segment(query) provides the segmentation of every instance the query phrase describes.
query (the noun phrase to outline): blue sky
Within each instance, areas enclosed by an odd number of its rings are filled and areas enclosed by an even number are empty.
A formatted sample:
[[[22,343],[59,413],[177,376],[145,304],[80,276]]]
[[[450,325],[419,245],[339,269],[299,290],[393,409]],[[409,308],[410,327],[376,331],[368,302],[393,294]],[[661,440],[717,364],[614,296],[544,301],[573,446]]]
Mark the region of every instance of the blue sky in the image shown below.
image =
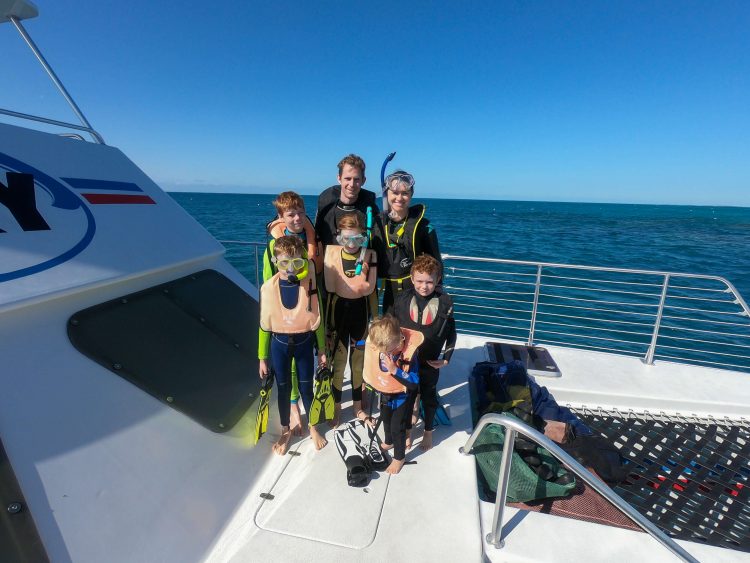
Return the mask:
[[[690,2],[313,2],[53,1],[37,2],[42,16],[24,23],[88,117],[108,143],[119,147],[164,188],[174,190],[272,192],[287,188],[312,194],[335,181],[337,160],[351,151],[362,155],[369,165],[369,188],[377,188],[379,166],[388,151],[399,151],[394,164],[414,172],[418,196],[533,200],[728,205],[750,205],[750,2]],[[4,75],[0,107],[68,120],[73,119],[10,25],[0,26]]]

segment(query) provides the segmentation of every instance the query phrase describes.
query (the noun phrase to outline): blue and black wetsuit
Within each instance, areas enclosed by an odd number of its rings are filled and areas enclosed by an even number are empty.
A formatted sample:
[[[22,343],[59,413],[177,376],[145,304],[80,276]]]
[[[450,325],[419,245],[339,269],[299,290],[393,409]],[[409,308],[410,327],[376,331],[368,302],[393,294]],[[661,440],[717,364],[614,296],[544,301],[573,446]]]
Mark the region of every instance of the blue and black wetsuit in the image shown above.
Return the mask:
[[[391,394],[383,394],[381,401],[381,416],[384,428],[384,441],[388,444],[394,444],[393,460],[401,461],[405,459],[407,422],[410,421],[413,398],[419,388],[419,362],[416,355],[406,367],[408,371],[404,371],[401,367],[397,367],[396,374],[391,376],[406,387],[406,392]],[[395,357],[397,365],[401,364],[400,357]]]
[[[271,361],[275,372],[278,391],[278,407],[281,426],[289,426],[290,414],[291,382],[291,366],[293,357],[297,369],[299,389],[306,412],[310,412],[313,395],[314,365],[315,350],[317,346],[315,332],[311,331],[300,334],[286,334],[272,333],[270,348]],[[289,309],[296,307],[299,296],[299,283],[294,283],[287,280],[279,280],[282,304]]]

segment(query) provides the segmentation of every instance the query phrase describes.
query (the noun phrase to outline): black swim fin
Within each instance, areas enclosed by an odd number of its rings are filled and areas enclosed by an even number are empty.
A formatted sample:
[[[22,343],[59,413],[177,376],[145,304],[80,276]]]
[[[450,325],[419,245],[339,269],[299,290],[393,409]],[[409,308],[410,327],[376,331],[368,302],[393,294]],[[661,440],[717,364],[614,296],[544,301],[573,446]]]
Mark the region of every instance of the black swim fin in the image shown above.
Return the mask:
[[[332,383],[332,375],[330,370],[326,367],[319,367],[316,372],[314,386],[314,394],[310,409],[309,418],[309,422],[312,426],[328,420],[333,420],[335,413],[335,405],[331,387]]]
[[[274,372],[270,370],[265,379],[261,388],[258,406],[258,412],[256,417],[255,434],[255,443],[257,444],[262,435],[266,432],[269,414],[270,399],[274,381]]]

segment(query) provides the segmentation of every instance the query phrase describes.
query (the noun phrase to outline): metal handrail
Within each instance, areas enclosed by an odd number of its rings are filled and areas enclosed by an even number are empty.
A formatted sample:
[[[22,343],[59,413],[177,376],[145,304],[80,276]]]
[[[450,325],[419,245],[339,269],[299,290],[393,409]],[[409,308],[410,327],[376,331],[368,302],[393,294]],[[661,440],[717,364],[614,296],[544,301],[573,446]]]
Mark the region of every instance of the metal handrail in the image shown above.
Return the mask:
[[[736,341],[739,349],[750,343],[750,321],[733,325],[749,329],[746,335],[724,334],[722,327],[727,321],[741,317],[750,318],[750,308],[736,289],[727,279],[719,276],[650,270],[563,264],[558,263],[474,257],[444,254],[446,286],[454,297],[456,319],[460,330],[466,307],[471,308],[479,287],[484,293],[483,300],[489,305],[500,304],[500,300],[489,295],[504,293],[508,288],[508,279],[519,273],[536,278],[533,295],[517,293],[523,300],[513,300],[531,309],[521,320],[528,322],[527,345],[536,343],[559,344],[612,351],[608,344],[627,345],[625,353],[639,355],[648,364],[665,357],[659,350],[668,350],[668,343],[683,327],[710,328],[705,325],[717,326],[704,334],[712,334],[716,340],[690,338],[694,346],[680,360],[706,365],[714,357],[731,357],[721,346],[725,338]],[[627,339],[613,338],[618,331],[605,329],[603,323],[622,323],[630,317],[646,330],[642,332],[621,332]],[[501,327],[487,321],[483,330],[474,323],[476,333],[489,337],[518,339],[516,335],[506,336]],[[560,323],[564,311],[569,311],[568,317],[582,319],[586,323]],[[670,322],[668,329],[662,327],[662,319],[678,319],[678,323]],[[714,295],[727,294],[724,299],[708,298],[707,290]],[[472,271],[486,272],[481,277],[465,276]],[[679,306],[675,303],[701,304],[700,308]],[[660,287],[660,292],[642,291],[646,287]],[[453,277],[469,280],[459,286]],[[743,369],[750,370],[750,361]],[[583,346],[589,342],[596,346]]]
[[[445,288],[454,298],[457,327],[466,334],[524,342],[530,345],[538,343],[558,345],[636,356],[650,364],[659,359],[750,371],[750,355],[733,354],[721,345],[734,342],[730,350],[746,350],[750,344],[750,308],[731,283],[722,277],[708,275],[485,258],[476,258],[445,254]],[[718,310],[679,307],[670,303],[674,298],[689,299],[691,291],[701,294],[707,291],[727,294],[728,299],[696,299],[706,307],[714,303]],[[267,244],[240,240],[221,240],[226,245],[253,246],[255,253],[255,281],[261,279],[259,256]],[[611,302],[612,283],[624,287],[632,287],[634,291],[614,290],[622,298]],[[519,283],[535,286],[533,292],[513,291]],[[659,287],[661,291],[648,295],[639,288],[644,286]],[[585,276],[565,275],[565,269],[591,272]],[[535,278],[534,282],[518,282],[512,278],[521,275]],[[562,279],[577,281],[570,288],[558,283]],[[693,288],[686,283],[674,284],[675,279],[692,279]],[[673,344],[690,341],[692,348],[682,348]],[[483,273],[483,277],[463,276],[463,272]],[[730,327],[743,327],[749,331],[744,335]],[[478,268],[457,261],[483,263]],[[698,333],[714,338],[687,338]],[[559,294],[569,288],[570,296]],[[708,289],[721,283],[721,289]],[[737,365],[737,358],[748,365]],[[526,271],[511,271],[514,266]],[[583,288],[581,281],[592,286]],[[248,267],[244,261],[240,269]],[[682,357],[674,355],[676,349]]]
[[[499,413],[488,413],[481,418],[464,446],[459,449],[460,454],[470,455],[474,444],[482,430],[490,424],[499,424],[505,428],[505,435],[497,488],[497,492],[491,531],[487,536],[487,542],[500,549],[504,546],[502,522],[507,493],[513,450],[516,434],[519,433],[547,450],[587,484],[599,493],[632,521],[672,553],[684,561],[695,563],[699,562],[659,528],[641,514],[597,477],[590,472],[548,437],[518,420]]]
[[[35,121],[55,126],[77,130],[88,133],[89,134],[96,139],[99,144],[105,144],[100,134],[92,128],[52,119],[25,113],[0,108],[0,114],[2,114],[19,119]],[[75,138],[82,139],[79,135],[75,135]]]
[[[59,126],[68,127],[84,131],[91,135],[95,142],[99,144],[106,144],[99,133],[95,131],[81,110],[66,89],[37,46],[22,24],[19,18],[11,14],[8,19],[15,27],[51,80],[81,122],[82,127],[58,121],[5,110],[1,113],[22,119],[29,119]]]

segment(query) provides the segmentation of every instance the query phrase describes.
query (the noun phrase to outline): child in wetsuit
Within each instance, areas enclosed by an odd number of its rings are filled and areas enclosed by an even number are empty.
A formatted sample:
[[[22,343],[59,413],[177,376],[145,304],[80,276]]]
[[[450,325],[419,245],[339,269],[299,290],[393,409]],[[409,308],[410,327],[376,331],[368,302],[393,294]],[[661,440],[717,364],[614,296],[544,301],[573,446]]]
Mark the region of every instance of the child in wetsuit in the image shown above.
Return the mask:
[[[371,425],[375,425],[362,409],[362,377],[364,350],[356,344],[366,338],[368,324],[378,307],[376,282],[377,278],[376,256],[374,251],[366,248],[368,238],[360,214],[350,213],[340,217],[337,224],[337,245],[326,246],[324,265],[324,275],[326,294],[326,317],[333,367],[333,383],[332,387],[335,403],[334,425],[338,424],[341,407],[343,382],[347,359],[351,375],[353,408],[354,416]],[[357,273],[359,263],[361,271]]]
[[[291,435],[290,427],[291,364],[293,359],[297,366],[299,387],[305,409],[309,412],[313,397],[314,357],[317,349],[319,365],[325,365],[324,342],[325,337],[318,299],[314,273],[308,270],[308,260],[303,258],[304,246],[300,238],[295,236],[282,236],[275,241],[273,260],[279,271],[260,287],[259,373],[262,380],[269,374],[268,356],[275,371],[278,394],[278,408],[282,431],[281,436],[273,447],[275,453],[283,455],[288,448]],[[314,426],[310,426],[311,437],[316,449],[321,449],[327,442]]]
[[[410,345],[400,327],[397,319],[390,314],[371,322],[369,329],[368,343],[378,352],[378,356],[368,357],[368,361],[379,363],[375,367],[368,366],[364,369],[385,371],[405,389],[399,392],[381,394],[380,416],[384,427],[384,441],[381,447],[385,450],[393,449],[393,460],[386,470],[391,474],[399,473],[405,462],[406,440],[406,428],[411,416],[412,397],[418,389],[419,377],[419,363],[416,352]]]
[[[266,228],[269,236],[269,240],[263,256],[263,282],[269,280],[278,270],[273,260],[275,240],[282,236],[295,236],[301,238],[307,251],[303,256],[309,258],[315,265],[315,272],[319,274],[322,270],[322,258],[316,234],[312,223],[306,214],[304,202],[301,196],[293,191],[286,191],[279,194],[272,203],[277,211],[277,218],[268,223]],[[291,376],[291,390],[290,421],[292,433],[301,436],[302,430],[300,411],[298,405],[299,391],[296,364],[292,361]]]
[[[439,370],[448,364],[452,355],[457,337],[451,297],[436,287],[440,280],[441,267],[436,259],[428,255],[421,255],[416,258],[411,268],[410,274],[412,286],[398,294],[392,311],[403,327],[419,330],[426,339],[419,349],[419,395],[414,397],[414,407],[418,408],[420,396],[424,412],[424,435],[420,446],[425,451],[431,449],[435,414],[438,407],[437,384],[439,376]],[[407,427],[407,448],[411,443],[410,434],[415,418],[410,415]]]

